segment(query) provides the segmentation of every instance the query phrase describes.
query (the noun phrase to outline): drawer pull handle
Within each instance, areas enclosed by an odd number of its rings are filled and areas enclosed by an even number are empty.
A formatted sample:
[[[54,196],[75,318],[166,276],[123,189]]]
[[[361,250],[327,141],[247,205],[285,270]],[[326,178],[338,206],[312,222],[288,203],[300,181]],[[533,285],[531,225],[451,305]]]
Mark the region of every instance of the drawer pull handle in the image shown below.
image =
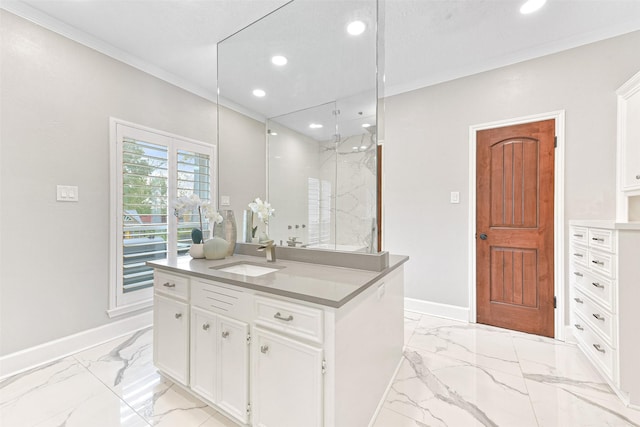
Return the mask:
[[[583,300],[580,300],[582,299],[575,297],[577,298],[574,298],[575,301],[580,304],[583,304]]]
[[[277,312],[274,316],[274,318],[281,320],[286,321],[288,322],[293,320],[293,316],[291,315],[285,318],[284,316],[283,318],[280,312]]]
[[[210,328],[210,325],[207,323],[206,323],[202,325],[202,329],[206,331]]]
[[[221,334],[222,338],[227,338],[229,335],[229,331],[223,331]]]
[[[640,180],[640,175],[636,175],[635,178],[639,180]]]
[[[593,237],[592,239],[593,241],[604,242],[605,239],[603,238]]]
[[[581,331],[585,330],[584,329],[580,324],[575,324],[575,326],[574,324],[575,328]]]
[[[182,313],[175,313],[174,317],[176,318],[174,319],[178,319],[182,318]]]
[[[162,285],[165,287],[170,288],[174,288],[176,286],[175,283],[174,283],[167,282]]]
[[[579,277],[583,277],[583,274],[579,272],[574,272],[573,274]]]
[[[267,345],[262,345],[260,348],[261,353],[266,354],[269,350],[269,346]]]
[[[574,253],[573,255],[577,257],[581,257],[582,259],[583,255],[584,254],[578,253]]]
[[[597,344],[593,344],[593,346],[596,350],[600,352],[605,353],[606,351],[605,349],[600,346],[602,345]]]
[[[597,320],[605,321],[605,317],[599,314],[595,313],[592,314],[594,318],[599,319]]]
[[[596,282],[592,282],[592,284],[594,287],[604,289],[605,287],[606,286],[599,284],[601,283]]]
[[[591,262],[597,265],[599,265],[604,266],[604,262],[596,260],[592,260]]]
[[[574,237],[578,237],[580,238],[584,237],[583,234],[573,234]]]

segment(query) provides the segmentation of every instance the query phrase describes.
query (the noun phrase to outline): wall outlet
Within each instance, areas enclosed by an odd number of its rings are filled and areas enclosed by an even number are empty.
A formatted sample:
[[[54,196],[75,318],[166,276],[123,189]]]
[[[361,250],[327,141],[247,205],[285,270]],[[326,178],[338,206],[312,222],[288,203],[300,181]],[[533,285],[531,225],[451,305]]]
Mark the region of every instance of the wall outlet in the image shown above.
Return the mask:
[[[57,201],[74,202],[78,201],[78,186],[73,186],[57,185]]]
[[[230,196],[221,196],[220,198],[220,202],[221,206],[230,206]]]
[[[455,191],[450,193],[450,203],[452,204],[456,204],[460,203],[460,196],[459,192]]]

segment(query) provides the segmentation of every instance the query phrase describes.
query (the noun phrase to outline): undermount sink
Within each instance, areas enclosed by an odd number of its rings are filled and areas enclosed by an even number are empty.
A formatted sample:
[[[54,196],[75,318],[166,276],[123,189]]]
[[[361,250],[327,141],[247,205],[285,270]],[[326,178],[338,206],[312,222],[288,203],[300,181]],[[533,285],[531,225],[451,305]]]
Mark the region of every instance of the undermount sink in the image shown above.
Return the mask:
[[[223,265],[209,268],[214,269],[219,271],[236,274],[252,277],[256,277],[264,275],[269,273],[276,272],[283,267],[278,266],[270,267],[254,263],[246,262],[235,262],[237,263],[227,264]]]

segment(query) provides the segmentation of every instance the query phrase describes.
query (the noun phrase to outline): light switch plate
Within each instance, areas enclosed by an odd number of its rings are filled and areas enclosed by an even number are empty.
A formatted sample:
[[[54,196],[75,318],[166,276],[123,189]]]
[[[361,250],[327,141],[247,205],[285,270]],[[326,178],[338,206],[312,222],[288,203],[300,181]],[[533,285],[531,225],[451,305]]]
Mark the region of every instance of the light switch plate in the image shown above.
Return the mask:
[[[220,198],[220,202],[221,206],[230,206],[230,196],[221,196]]]
[[[57,201],[73,202],[77,202],[79,200],[78,195],[78,186],[73,186],[57,185]]]
[[[450,193],[450,203],[455,204],[461,203],[460,202],[460,197],[459,192],[455,191]]]

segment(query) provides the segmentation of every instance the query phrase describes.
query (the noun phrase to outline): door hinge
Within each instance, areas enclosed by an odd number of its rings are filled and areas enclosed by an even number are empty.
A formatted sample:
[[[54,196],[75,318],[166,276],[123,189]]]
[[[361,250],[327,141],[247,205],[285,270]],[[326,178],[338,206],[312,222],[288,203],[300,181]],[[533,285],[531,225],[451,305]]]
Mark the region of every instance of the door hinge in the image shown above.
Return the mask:
[[[322,369],[321,370],[322,374],[325,374],[326,372],[326,360],[322,360],[322,366],[321,364]]]
[[[247,416],[248,415],[252,414],[251,413],[251,405],[252,404],[248,403],[246,409]]]
[[[333,115],[337,116],[341,114],[341,111],[338,109],[332,111]]]
[[[249,344],[251,343],[251,337],[250,333],[247,333],[246,339],[246,343]]]
[[[554,296],[553,303],[554,309],[557,308],[557,300],[556,296]]]
[[[557,136],[554,136],[554,148],[557,148]]]

